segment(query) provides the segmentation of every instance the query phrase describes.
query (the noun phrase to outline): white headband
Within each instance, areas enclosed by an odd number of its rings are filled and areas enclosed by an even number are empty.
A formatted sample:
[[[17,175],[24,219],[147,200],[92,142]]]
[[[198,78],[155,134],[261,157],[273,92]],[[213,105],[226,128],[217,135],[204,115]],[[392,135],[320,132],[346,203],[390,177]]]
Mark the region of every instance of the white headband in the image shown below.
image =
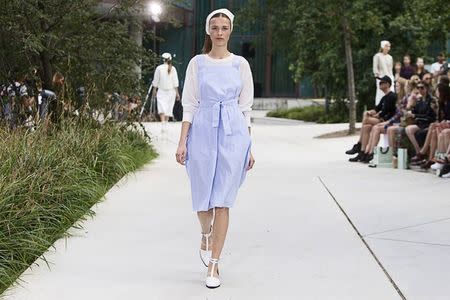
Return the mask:
[[[390,44],[390,42],[386,40],[383,40],[382,42],[381,40],[380,47],[383,48],[388,44]]]
[[[162,58],[170,60],[172,60],[172,55],[171,54],[166,52],[167,53],[163,53],[162,56],[161,54]]]
[[[224,9],[219,9],[214,11],[209,14],[206,20],[205,29],[207,34],[210,35],[209,28],[209,24],[212,17],[213,16],[219,13],[221,13],[227,16],[230,20],[231,27],[230,30],[234,29],[233,28],[234,15],[227,9],[222,8]]]

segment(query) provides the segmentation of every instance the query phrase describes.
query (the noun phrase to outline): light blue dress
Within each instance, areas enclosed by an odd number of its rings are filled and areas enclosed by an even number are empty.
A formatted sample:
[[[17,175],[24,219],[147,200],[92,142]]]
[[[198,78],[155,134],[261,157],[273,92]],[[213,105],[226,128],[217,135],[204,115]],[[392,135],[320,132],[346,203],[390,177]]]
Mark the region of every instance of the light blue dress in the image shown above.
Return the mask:
[[[215,207],[232,207],[235,201],[238,190],[245,178],[249,157],[251,141],[246,120],[238,105],[238,99],[242,89],[242,81],[239,70],[240,64],[239,57],[234,57],[231,65],[207,65],[205,55],[198,55],[197,58],[198,85],[200,97],[198,110],[195,114],[188,134],[187,143],[186,168],[191,184],[193,211],[206,211]]]

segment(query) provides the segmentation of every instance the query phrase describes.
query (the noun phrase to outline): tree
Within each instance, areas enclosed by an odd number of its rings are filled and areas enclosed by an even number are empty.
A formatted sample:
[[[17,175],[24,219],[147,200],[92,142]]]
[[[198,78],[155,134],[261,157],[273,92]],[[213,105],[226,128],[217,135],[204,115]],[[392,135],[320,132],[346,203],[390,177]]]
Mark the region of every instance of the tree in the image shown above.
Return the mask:
[[[129,26],[134,25],[142,26],[136,16],[136,10],[142,9],[140,1],[122,0],[105,13],[98,10],[99,0],[79,0],[75,1],[53,0],[32,0],[28,1],[12,0],[4,3],[0,19],[1,24],[0,31],[0,68],[3,72],[0,76],[1,81],[14,79],[29,72],[31,68],[37,68],[44,88],[52,89],[52,77],[56,71],[62,72],[66,80],[66,90],[70,93],[80,85],[86,86],[91,97],[91,105],[95,100],[104,101],[103,92],[120,90],[131,93],[137,93],[138,81],[134,67],[143,60],[144,64],[150,59],[152,52],[139,47],[129,36]]]
[[[393,43],[393,57],[399,57],[409,51],[422,55],[433,40],[445,44],[446,34],[449,30],[448,14],[449,6],[436,0],[421,3],[419,0],[407,1],[339,0],[332,1],[322,0],[308,0],[304,1],[292,0],[249,0],[246,7],[239,12],[238,21],[245,27],[255,26],[261,19],[266,18],[270,10],[275,50],[284,52],[290,62],[290,69],[296,82],[307,75],[311,76],[314,84],[323,88],[327,97],[340,101],[348,99],[349,109],[349,134],[354,132],[356,116],[355,100],[358,99],[359,108],[373,105],[375,92],[374,78],[371,69],[372,57],[378,50],[380,40],[387,39]]]

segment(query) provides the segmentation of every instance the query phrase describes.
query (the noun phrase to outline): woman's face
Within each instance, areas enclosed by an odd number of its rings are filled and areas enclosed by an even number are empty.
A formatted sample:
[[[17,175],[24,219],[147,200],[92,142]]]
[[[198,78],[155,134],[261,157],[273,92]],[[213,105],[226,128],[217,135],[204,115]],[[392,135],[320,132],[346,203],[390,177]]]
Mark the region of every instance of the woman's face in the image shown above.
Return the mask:
[[[425,86],[423,85],[419,85],[418,88],[419,93],[423,96],[425,96],[427,94],[427,90]]]
[[[424,62],[422,58],[418,58],[416,64],[418,67],[423,67],[424,66]]]
[[[396,63],[394,69],[395,67],[395,72],[398,73],[400,72],[401,68],[401,64],[400,63]]]
[[[423,80],[426,84],[430,85],[432,82],[432,80],[431,73],[428,73],[423,76]]]
[[[219,16],[221,17],[216,17],[211,19],[209,27],[210,35],[213,45],[221,47],[221,46],[227,46],[227,44],[231,34],[231,30],[230,21],[228,18]]]
[[[387,52],[388,54],[391,48],[391,44],[390,43],[386,43],[386,44],[383,49],[383,52],[387,54]]]
[[[405,65],[410,65],[411,61],[409,57],[407,56],[406,55],[403,59],[404,66]]]

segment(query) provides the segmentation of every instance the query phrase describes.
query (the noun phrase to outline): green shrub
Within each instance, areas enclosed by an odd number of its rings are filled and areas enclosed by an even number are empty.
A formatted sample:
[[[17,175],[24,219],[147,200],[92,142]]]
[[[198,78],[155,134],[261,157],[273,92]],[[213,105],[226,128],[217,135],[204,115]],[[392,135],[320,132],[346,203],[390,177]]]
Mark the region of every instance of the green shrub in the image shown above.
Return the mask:
[[[100,125],[93,121],[82,120],[75,123],[64,122],[57,128],[40,128],[34,132],[0,130],[0,284],[0,294],[14,282],[22,272],[26,269],[58,239],[64,236],[67,230],[78,220],[88,215],[92,215],[91,207],[100,200],[112,185],[129,172],[135,170],[156,156],[155,151],[140,133],[124,129],[113,123]]]
[[[349,121],[348,110],[343,101],[335,101],[330,105],[329,112],[327,113],[324,106],[311,106],[299,108],[286,109],[282,109],[271,111],[266,115],[269,117],[286,118],[290,119],[301,120],[308,122],[327,123],[345,123]]]

